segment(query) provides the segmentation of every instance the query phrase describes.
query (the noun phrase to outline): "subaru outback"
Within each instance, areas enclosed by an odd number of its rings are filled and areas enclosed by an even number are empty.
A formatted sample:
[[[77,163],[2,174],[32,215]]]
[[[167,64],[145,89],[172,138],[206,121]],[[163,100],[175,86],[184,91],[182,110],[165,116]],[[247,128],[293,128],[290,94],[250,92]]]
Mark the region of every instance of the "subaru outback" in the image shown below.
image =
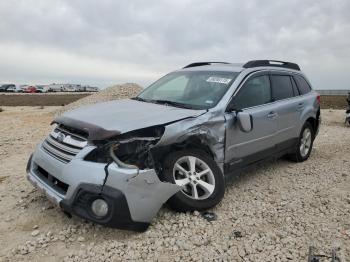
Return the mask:
[[[72,214],[96,223],[112,227],[141,231],[146,230],[162,205],[167,202],[171,208],[181,211],[206,210],[218,204],[224,195],[226,181],[246,167],[266,159],[287,156],[295,162],[302,162],[309,158],[320,124],[320,98],[296,63],[269,60],[254,60],[241,65],[222,62],[198,62],[166,75],[145,89],[137,96],[131,99],[106,102],[79,108],[65,113],[54,120],[52,132],[38,145],[28,162],[27,177],[31,183],[42,191],[67,214]]]

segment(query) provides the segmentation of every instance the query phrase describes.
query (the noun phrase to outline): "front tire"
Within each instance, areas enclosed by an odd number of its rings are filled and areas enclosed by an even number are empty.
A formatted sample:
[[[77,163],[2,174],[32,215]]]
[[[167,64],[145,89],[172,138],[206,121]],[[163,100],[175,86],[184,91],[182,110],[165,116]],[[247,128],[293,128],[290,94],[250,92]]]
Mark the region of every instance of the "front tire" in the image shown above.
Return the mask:
[[[293,154],[289,155],[289,157],[292,161],[297,162],[302,162],[308,159],[311,153],[313,145],[314,137],[314,131],[312,125],[308,122],[306,122],[303,126],[298,139],[298,143]]]
[[[200,150],[186,150],[177,151],[170,153],[165,159],[163,167],[163,179],[168,182],[182,186],[182,190],[178,192],[169,199],[168,203],[172,209],[182,212],[198,210],[198,211],[208,209],[219,203],[224,196],[225,188],[224,176],[214,160],[206,153]]]

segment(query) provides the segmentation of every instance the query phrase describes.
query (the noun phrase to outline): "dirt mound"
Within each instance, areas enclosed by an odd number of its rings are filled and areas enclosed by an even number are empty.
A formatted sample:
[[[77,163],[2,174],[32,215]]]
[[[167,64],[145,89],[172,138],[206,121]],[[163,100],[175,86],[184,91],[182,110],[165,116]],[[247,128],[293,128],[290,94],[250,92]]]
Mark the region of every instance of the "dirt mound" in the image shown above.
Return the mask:
[[[124,99],[136,96],[142,89],[139,85],[132,83],[127,83],[125,84],[112,86],[92,95],[85,97],[65,106],[56,111],[56,115],[59,115],[65,112],[76,108],[81,106],[114,100]]]

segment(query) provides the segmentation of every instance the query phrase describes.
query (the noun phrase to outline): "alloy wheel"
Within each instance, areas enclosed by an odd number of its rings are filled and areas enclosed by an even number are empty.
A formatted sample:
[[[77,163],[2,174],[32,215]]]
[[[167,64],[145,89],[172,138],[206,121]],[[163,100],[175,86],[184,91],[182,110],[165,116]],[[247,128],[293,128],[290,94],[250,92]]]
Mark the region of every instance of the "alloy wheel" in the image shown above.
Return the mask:
[[[202,160],[196,157],[192,156],[185,156],[180,158],[175,162],[173,170],[173,176],[176,184],[182,187],[182,192],[187,196],[192,199],[198,200],[202,200],[206,199],[210,197],[214,191],[215,187],[215,178],[213,172],[209,166]]]
[[[302,135],[300,143],[300,153],[302,157],[306,157],[309,152],[311,147],[312,140],[312,136],[311,131],[309,128],[305,128]]]

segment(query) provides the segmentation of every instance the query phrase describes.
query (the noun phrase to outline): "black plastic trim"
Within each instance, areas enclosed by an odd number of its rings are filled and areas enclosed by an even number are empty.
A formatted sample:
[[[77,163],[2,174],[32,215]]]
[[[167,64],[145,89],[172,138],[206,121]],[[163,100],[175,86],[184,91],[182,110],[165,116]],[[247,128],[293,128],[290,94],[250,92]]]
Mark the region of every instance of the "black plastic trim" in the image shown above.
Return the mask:
[[[29,173],[30,172],[31,164],[33,156],[33,154],[31,154],[27,163],[26,168],[26,172]]]
[[[107,186],[100,186],[92,184],[81,184],[78,189],[73,201],[61,200],[60,205],[64,211],[90,221],[94,223],[113,228],[124,229],[141,232],[146,231],[150,224],[143,222],[136,222],[132,220],[125,195],[120,191],[114,188]],[[102,198],[108,203],[109,209],[107,215],[101,218],[95,216],[91,209],[91,202],[98,198]]]
[[[193,67],[208,65],[215,64],[231,64],[227,62],[194,62],[196,63],[192,63],[184,67],[183,68],[183,69]]]
[[[278,67],[291,69],[295,70],[300,71],[300,68],[298,64],[289,62],[274,60],[252,60],[243,65],[244,68],[264,67]]]
[[[298,138],[293,138],[269,148],[239,159],[231,159],[227,164],[226,162],[224,166],[225,176],[230,177],[236,174],[253,165],[260,163],[269,159],[277,159],[288,153],[293,153],[294,149],[298,144]]]

